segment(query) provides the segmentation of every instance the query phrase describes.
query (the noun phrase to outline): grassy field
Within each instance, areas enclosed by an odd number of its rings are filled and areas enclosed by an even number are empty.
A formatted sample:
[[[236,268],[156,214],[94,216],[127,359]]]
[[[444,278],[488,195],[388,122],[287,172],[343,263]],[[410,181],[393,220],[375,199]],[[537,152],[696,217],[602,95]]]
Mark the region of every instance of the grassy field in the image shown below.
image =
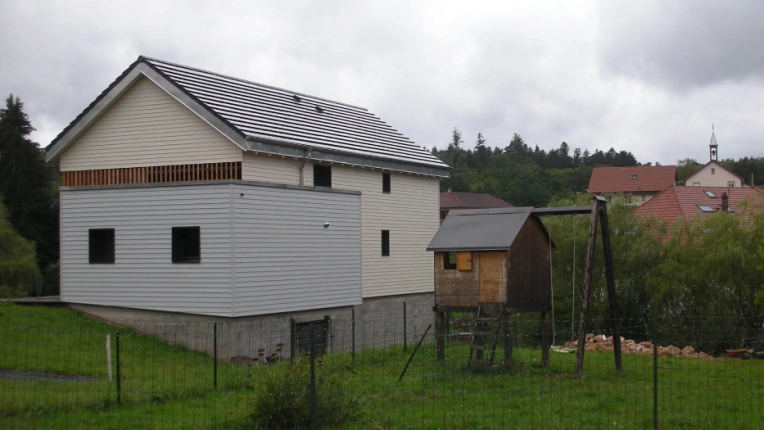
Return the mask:
[[[212,357],[85,317],[68,309],[32,308],[1,304],[0,309],[0,376],[0,418],[0,428],[85,428],[110,429],[155,428],[197,428],[230,429],[252,428],[250,414],[254,408],[254,394],[268,382],[289,373],[305,375],[306,361],[266,367],[244,367],[218,362],[218,390],[213,388]],[[354,399],[358,420],[340,428],[415,428],[432,429],[487,428],[651,428],[653,423],[653,371],[651,357],[624,356],[624,372],[615,373],[612,353],[587,353],[584,375],[580,380],[571,377],[575,356],[552,353],[549,368],[540,367],[540,350],[517,348],[513,368],[466,369],[467,343],[448,342],[445,362],[435,362],[434,344],[425,342],[401,382],[397,382],[413,347],[405,354],[400,347],[364,350],[352,357],[348,354],[333,354],[320,360],[318,374],[342,382],[342,392],[333,394]],[[686,358],[659,359],[658,411],[661,428],[764,428],[764,360],[720,360],[708,361]],[[120,331],[121,403],[117,403],[116,382],[108,380],[105,343],[107,333],[114,339],[115,332]],[[23,379],[8,379],[9,371],[18,377]]]

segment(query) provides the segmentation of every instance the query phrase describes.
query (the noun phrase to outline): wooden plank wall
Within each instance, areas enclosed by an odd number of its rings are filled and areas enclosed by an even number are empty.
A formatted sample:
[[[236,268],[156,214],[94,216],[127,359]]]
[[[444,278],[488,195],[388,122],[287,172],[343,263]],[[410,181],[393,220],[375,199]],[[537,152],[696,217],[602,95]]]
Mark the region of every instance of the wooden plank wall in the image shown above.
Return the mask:
[[[79,171],[68,171],[62,172],[62,186],[88,186],[176,182],[241,179],[241,162],[222,162],[215,163],[184,165],[158,166]]]

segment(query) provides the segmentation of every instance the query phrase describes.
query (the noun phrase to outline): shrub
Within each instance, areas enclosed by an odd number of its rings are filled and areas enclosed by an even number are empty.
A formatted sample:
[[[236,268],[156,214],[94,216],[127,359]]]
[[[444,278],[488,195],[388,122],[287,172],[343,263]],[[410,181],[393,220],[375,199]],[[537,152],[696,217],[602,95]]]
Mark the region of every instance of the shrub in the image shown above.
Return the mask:
[[[309,428],[311,423],[310,374],[310,361],[308,357],[298,357],[293,360],[262,368],[262,373],[256,375],[252,385],[255,393],[252,408],[251,419],[257,428]],[[361,401],[349,395],[350,376],[353,371],[349,366],[338,363],[330,364],[319,358],[316,362],[316,418],[318,426],[323,426],[353,422],[361,418]]]

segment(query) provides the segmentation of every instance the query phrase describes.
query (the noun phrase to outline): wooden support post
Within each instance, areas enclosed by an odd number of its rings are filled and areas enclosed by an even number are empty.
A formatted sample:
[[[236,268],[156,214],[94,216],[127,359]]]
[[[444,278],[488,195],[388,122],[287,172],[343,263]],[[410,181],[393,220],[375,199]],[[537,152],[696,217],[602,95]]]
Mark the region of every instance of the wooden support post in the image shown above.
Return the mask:
[[[545,311],[541,313],[541,320],[542,342],[541,349],[542,347],[542,367],[547,369],[549,362],[549,351],[550,347],[549,330],[549,311]]]
[[[513,357],[512,326],[512,312],[505,312],[503,318],[503,336],[504,358],[504,366],[511,369],[512,365]]]
[[[622,355],[620,337],[618,326],[618,313],[616,295],[614,281],[614,276],[612,256],[612,251],[610,242],[606,203],[603,197],[600,203],[601,232],[603,245],[604,261],[605,265],[610,316],[610,323],[612,332],[616,370],[620,372],[622,369]]]
[[[586,259],[586,265],[584,277],[584,287],[582,305],[580,317],[578,345],[576,355],[575,376],[579,378],[581,377],[585,349],[588,311],[590,299],[590,294],[592,279],[592,274],[594,263],[594,252],[596,244],[596,232],[599,210],[599,202],[595,197],[593,200],[590,224],[590,229]]]
[[[437,361],[444,361],[445,357],[444,340],[444,333],[445,319],[444,312],[436,312],[435,319],[435,331],[436,339],[437,357]]]

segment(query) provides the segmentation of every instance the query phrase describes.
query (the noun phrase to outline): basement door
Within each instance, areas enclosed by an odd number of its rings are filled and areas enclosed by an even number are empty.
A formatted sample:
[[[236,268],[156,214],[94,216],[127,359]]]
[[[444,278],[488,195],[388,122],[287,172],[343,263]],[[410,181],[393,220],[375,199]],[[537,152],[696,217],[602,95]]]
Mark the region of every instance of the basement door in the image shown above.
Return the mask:
[[[480,303],[505,303],[506,280],[505,269],[505,259],[507,254],[504,252],[484,252],[479,255],[480,260],[479,265],[480,269]]]

